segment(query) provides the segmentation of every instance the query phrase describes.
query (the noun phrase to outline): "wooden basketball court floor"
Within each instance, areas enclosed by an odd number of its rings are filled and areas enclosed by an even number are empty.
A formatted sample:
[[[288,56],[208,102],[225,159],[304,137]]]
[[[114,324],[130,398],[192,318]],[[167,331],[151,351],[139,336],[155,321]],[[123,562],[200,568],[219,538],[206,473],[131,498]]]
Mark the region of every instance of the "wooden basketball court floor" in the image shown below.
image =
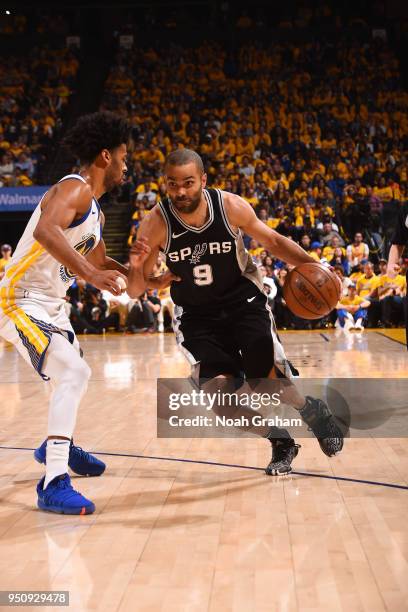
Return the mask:
[[[332,460],[323,455],[314,439],[304,440],[292,474],[282,478],[265,477],[263,469],[270,459],[270,446],[261,439],[156,439],[156,377],[188,376],[188,368],[171,335],[83,337],[81,343],[94,373],[77,419],[76,443],[99,453],[109,466],[102,478],[74,478],[74,485],[97,504],[96,514],[71,518],[37,511],[35,486],[43,471],[33,458],[32,450],[45,438],[49,387],[18,356],[15,350],[0,343],[0,590],[70,590],[70,610],[133,611],[316,611],[353,611],[408,610],[408,448],[407,439],[347,439],[343,452]],[[304,376],[408,377],[406,348],[392,339],[371,331],[359,334],[332,332],[281,333],[288,354]]]

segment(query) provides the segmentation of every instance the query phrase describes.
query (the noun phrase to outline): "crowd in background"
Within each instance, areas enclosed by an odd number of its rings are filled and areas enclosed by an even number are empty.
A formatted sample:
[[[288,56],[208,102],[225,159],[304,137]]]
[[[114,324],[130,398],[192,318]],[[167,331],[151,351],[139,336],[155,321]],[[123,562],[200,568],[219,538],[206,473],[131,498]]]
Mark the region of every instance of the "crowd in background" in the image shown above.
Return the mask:
[[[38,47],[31,50],[29,55],[18,56],[14,55],[0,57],[0,187],[9,187],[30,186],[37,183],[41,174],[40,169],[52,144],[61,129],[64,113],[70,96],[74,90],[79,63],[75,50]]]
[[[134,210],[132,226],[136,224],[164,193],[162,170],[165,156],[170,150],[185,146],[198,150],[204,160],[210,185],[239,194],[252,204],[257,212],[272,227],[298,241],[303,232],[313,233],[319,221],[334,220],[350,238],[356,231],[366,231],[370,236],[372,249],[379,249],[388,218],[393,218],[396,206],[407,198],[407,179],[408,95],[400,85],[398,63],[389,48],[379,41],[364,45],[346,44],[335,46],[313,43],[303,45],[275,44],[269,49],[245,45],[235,54],[225,52],[214,43],[195,49],[172,48],[124,51],[118,54],[106,83],[103,106],[127,115],[132,123],[134,144],[125,196],[133,198]]]
[[[135,238],[140,222],[166,191],[162,173],[165,157],[171,150],[186,146],[199,152],[205,163],[209,185],[239,194],[253,206],[259,218],[270,227],[301,244],[315,259],[336,267],[338,273],[357,284],[351,305],[346,303],[349,290],[346,285],[340,324],[349,325],[349,313],[366,297],[358,325],[399,325],[403,320],[402,297],[407,290],[402,280],[406,261],[401,261],[401,273],[395,283],[381,275],[381,286],[376,286],[382,259],[386,256],[394,219],[407,194],[408,96],[401,84],[398,62],[389,47],[381,40],[364,44],[344,42],[335,46],[318,42],[301,44],[275,43],[269,49],[258,45],[243,46],[234,53],[225,51],[215,43],[194,49],[171,48],[123,51],[118,54],[106,83],[102,108],[114,109],[130,118],[133,130],[133,146],[129,173],[122,197],[132,200],[133,208],[128,241],[129,247]],[[303,327],[312,325],[292,316],[287,310],[280,290],[287,268],[253,240],[246,236],[246,246],[268,278],[276,284],[275,313],[280,327]],[[373,280],[365,264],[374,264],[376,273]],[[334,324],[332,317],[316,325]]]
[[[111,63],[100,108],[112,110],[129,118],[132,128],[127,179],[118,198],[131,204],[128,246],[135,240],[140,223],[165,193],[163,170],[165,156],[172,150],[185,146],[196,150],[203,158],[209,186],[237,193],[251,204],[259,218],[272,229],[300,243],[314,259],[333,266],[343,283],[342,302],[331,316],[314,324],[295,318],[286,307],[281,288],[289,268],[247,235],[244,242],[260,269],[280,328],[335,325],[354,327],[401,324],[406,262],[402,258],[400,275],[393,281],[386,277],[384,267],[394,220],[401,205],[407,200],[408,94],[402,85],[399,62],[385,38],[342,38],[334,44],[323,38],[309,43],[289,40],[223,45],[209,40],[194,47],[164,43],[119,50]],[[30,58],[0,59],[0,185],[32,185],[45,146],[55,137],[79,67],[78,56],[71,50],[55,51],[34,49]],[[96,334],[105,328],[154,330],[165,329],[170,317],[163,319],[162,304],[169,304],[168,290],[157,296],[150,292],[135,302],[119,303],[78,282],[69,294],[69,310],[77,328]],[[317,3],[315,9],[297,8],[292,19],[279,21],[279,28],[300,28],[332,23],[337,29],[343,23],[334,3]],[[266,25],[258,15],[238,11],[232,17],[238,31]],[[226,1],[218,6],[215,17],[222,22],[233,15],[232,7]],[[138,24],[130,19],[121,32],[137,34]],[[382,21],[384,5],[377,1],[372,12]],[[167,28],[178,27],[168,14],[162,25]],[[145,13],[151,27],[155,20],[153,8]],[[17,20],[13,27],[22,32],[27,25]]]

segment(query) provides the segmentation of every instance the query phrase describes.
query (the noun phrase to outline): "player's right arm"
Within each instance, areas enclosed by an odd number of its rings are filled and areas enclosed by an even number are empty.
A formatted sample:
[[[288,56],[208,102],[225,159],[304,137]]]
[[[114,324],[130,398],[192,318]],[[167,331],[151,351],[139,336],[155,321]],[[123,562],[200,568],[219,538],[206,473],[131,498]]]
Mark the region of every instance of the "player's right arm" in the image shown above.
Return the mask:
[[[273,254],[273,256],[294,266],[300,265],[304,263],[317,263],[300,245],[275,231],[264,224],[256,215],[251,205],[239,196],[228,192],[223,192],[225,205],[228,219],[232,227],[239,227],[247,234],[256,240],[264,247]]]
[[[89,208],[93,195],[91,188],[87,183],[73,179],[64,181],[53,186],[43,199],[41,215],[33,234],[35,240],[39,242],[47,252],[76,275],[80,276],[97,288],[102,290],[106,289],[116,295],[121,295],[121,288],[115,283],[118,276],[125,278],[120,272],[109,270],[99,270],[94,266],[81,254],[76,251],[69,243],[64,233],[75,219],[85,214]]]
[[[130,265],[127,290],[128,295],[132,298],[136,298],[144,293],[149,283],[149,278],[157,261],[159,250],[166,241],[166,234],[167,230],[158,206],[155,206],[149,215],[145,216],[138,229],[136,243],[132,246],[129,259]]]

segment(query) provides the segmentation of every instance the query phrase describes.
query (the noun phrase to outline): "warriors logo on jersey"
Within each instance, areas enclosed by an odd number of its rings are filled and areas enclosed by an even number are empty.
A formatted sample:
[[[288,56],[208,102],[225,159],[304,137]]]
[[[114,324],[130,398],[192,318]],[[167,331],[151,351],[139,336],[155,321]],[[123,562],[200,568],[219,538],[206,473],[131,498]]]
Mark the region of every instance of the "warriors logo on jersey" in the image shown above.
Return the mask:
[[[94,234],[86,236],[77,244],[73,248],[79,253],[84,256],[91,252],[96,244],[97,238]],[[75,278],[75,274],[64,266],[61,264],[59,273],[62,281],[65,283],[70,281]]]

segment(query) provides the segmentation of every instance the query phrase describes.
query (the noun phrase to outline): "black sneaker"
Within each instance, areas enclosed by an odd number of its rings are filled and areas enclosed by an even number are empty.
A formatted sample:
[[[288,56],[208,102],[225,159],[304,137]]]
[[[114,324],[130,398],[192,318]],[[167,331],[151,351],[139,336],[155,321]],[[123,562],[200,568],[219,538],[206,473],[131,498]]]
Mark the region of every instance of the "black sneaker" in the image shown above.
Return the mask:
[[[344,436],[334,417],[326,404],[321,399],[306,396],[306,403],[304,408],[299,411],[302,418],[312,431],[318,440],[321,449],[327,456],[332,457],[342,450],[344,442]]]
[[[288,474],[292,471],[291,464],[294,459],[297,455],[300,447],[300,445],[296,444],[294,440],[290,438],[277,438],[275,439],[270,439],[272,446],[272,458],[265,470],[265,474],[275,476]]]

